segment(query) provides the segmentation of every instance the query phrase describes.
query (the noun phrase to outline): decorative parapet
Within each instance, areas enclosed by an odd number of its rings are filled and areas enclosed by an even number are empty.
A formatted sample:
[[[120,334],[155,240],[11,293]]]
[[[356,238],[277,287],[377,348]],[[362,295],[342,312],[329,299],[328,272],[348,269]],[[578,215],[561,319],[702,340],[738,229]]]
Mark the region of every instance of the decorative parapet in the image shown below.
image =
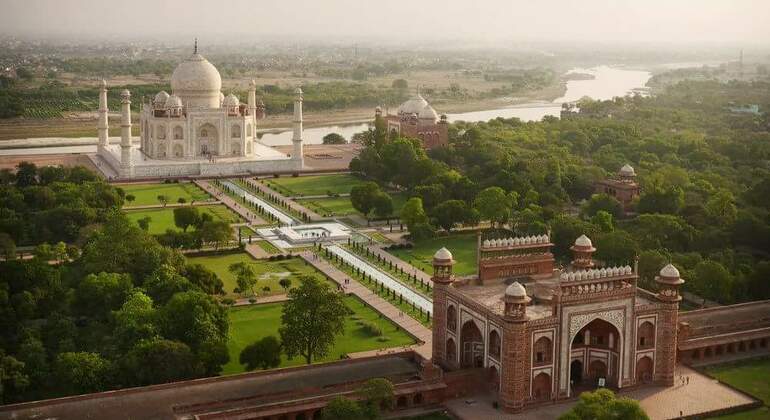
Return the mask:
[[[522,247],[526,247],[534,245],[541,246],[553,246],[548,235],[533,235],[535,236],[501,238],[493,239],[485,239],[482,243],[481,248],[484,250],[492,250]]]
[[[560,284],[562,296],[566,297],[575,295],[604,294],[622,290],[625,292],[627,290],[635,293],[634,284],[637,277],[630,266],[624,266],[620,267],[613,267],[607,268],[582,270],[562,273],[560,276]]]

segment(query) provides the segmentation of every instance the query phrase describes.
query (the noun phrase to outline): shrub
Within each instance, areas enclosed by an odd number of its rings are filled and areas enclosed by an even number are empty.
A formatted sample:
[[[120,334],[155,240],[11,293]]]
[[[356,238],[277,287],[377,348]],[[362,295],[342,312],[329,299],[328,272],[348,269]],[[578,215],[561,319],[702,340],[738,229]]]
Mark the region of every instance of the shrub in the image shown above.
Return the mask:
[[[387,336],[381,336],[377,338],[377,341],[382,342],[386,342],[390,340],[391,339]]]
[[[381,328],[376,324],[371,322],[364,322],[362,326],[362,328],[367,335],[377,337],[382,336],[383,333]]]

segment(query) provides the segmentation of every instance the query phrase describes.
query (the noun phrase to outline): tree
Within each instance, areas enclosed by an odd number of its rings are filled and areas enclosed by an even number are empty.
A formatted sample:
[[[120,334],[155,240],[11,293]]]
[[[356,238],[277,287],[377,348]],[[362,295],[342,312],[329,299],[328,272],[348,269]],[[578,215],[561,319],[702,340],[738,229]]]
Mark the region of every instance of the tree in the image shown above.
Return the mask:
[[[647,189],[641,194],[637,207],[638,213],[650,213],[673,214],[677,214],[684,203],[684,194],[681,188],[670,186],[665,188],[660,186],[654,186],[653,188]]]
[[[117,310],[122,306],[133,289],[133,285],[129,274],[106,273],[102,272],[98,274],[90,274],[83,279],[75,290],[75,300],[73,308],[77,313],[96,318],[106,320],[112,310]]]
[[[381,193],[380,187],[374,182],[368,182],[356,186],[351,189],[350,198],[351,203],[354,208],[368,218],[370,213],[375,207],[375,202],[377,195]]]
[[[191,207],[178,207],[173,210],[174,222],[176,226],[180,228],[185,232],[189,226],[197,226],[200,221],[200,215],[198,209],[195,207],[189,206]]]
[[[19,187],[26,187],[38,184],[37,183],[37,168],[35,164],[28,162],[21,162],[17,165],[16,178],[16,185]]]
[[[435,217],[437,225],[443,228],[446,232],[450,233],[454,226],[469,219],[469,215],[468,214],[470,210],[465,202],[460,200],[447,200],[434,208],[433,213]]]
[[[559,420],[612,420],[616,419],[631,420],[649,420],[649,418],[639,405],[637,401],[627,398],[617,398],[613,392],[605,388],[592,392],[585,392],[580,395],[578,403],[570,410],[559,417]]]
[[[602,234],[597,238],[595,245],[597,249],[596,254],[596,258],[612,266],[621,265],[633,265],[633,261],[639,253],[639,245],[626,231],[615,231]]]
[[[0,348],[0,405],[12,401],[15,396],[26,389],[29,384],[29,378],[25,373],[25,364],[14,357],[10,355],[6,355],[4,350]]]
[[[403,79],[394,79],[392,83],[392,88],[397,89],[408,89],[409,86],[407,80]]]
[[[222,221],[209,221],[203,223],[199,230],[201,240],[205,243],[213,244],[215,249],[218,249],[229,242],[233,236],[233,230],[229,223]]]
[[[164,195],[158,195],[157,198],[158,202],[164,207],[167,205],[168,201],[168,197]]]
[[[286,291],[290,288],[292,283],[290,279],[288,278],[281,278],[279,281],[279,285]]]
[[[721,263],[710,260],[706,260],[699,263],[694,267],[692,279],[689,286],[703,297],[723,303],[730,303],[732,300],[733,277]]]
[[[331,400],[321,412],[321,416],[323,419],[346,420],[358,420],[366,418],[360,405],[353,401],[342,396],[338,396]]]
[[[177,199],[177,203],[180,204],[185,204],[187,202],[186,198],[182,197],[180,197]]]
[[[730,226],[736,221],[737,215],[737,209],[733,195],[729,191],[721,190],[710,197],[706,203],[705,208],[705,212],[711,224],[717,226]]]
[[[288,294],[289,300],[284,304],[282,314],[282,325],[279,330],[285,353],[290,359],[300,354],[308,365],[312,363],[313,359],[326,356],[331,348],[338,334],[343,333],[345,317],[351,312],[344,302],[342,295],[337,293],[330,288],[327,283],[323,283],[311,276],[301,276],[300,281],[300,286],[290,290]]]
[[[195,286],[186,278],[180,275],[175,268],[165,263],[148,276],[142,284],[142,286],[155,303],[160,304],[165,304],[177,293],[191,290],[195,290]]]
[[[139,342],[128,352],[122,360],[124,374],[129,383],[135,386],[142,386],[196,378],[201,373],[196,356],[192,352],[189,346],[181,342],[163,339],[153,339]]]
[[[153,300],[147,295],[138,289],[135,289],[123,304],[119,310],[113,312],[113,319],[114,327],[112,333],[121,348],[128,349],[141,340],[154,339],[158,334],[157,326],[155,325],[157,312],[153,305]]]
[[[593,217],[600,211],[607,212],[615,218],[620,218],[623,214],[623,208],[620,202],[616,199],[606,194],[593,194],[585,205],[583,211],[584,215],[588,217]]]
[[[490,221],[493,226],[496,222],[501,224],[508,220],[511,208],[509,197],[505,193],[504,189],[497,187],[489,187],[479,192],[474,201],[474,206],[482,218]]]
[[[102,391],[106,389],[109,383],[108,378],[112,367],[109,361],[101,357],[99,354],[90,352],[65,352],[59,354],[55,360],[54,369],[54,374],[62,391],[68,394],[78,394]]]
[[[35,257],[43,261],[49,261],[54,259],[54,252],[53,248],[49,243],[43,243],[35,247],[34,252]]]
[[[232,263],[228,268],[229,272],[233,274],[236,278],[237,286],[241,294],[245,294],[247,290],[251,291],[252,295],[255,296],[254,287],[257,282],[257,278],[253,268],[251,265],[244,262]]]
[[[601,232],[610,232],[614,230],[614,226],[613,217],[609,212],[603,210],[599,210],[591,219],[591,223],[597,227]]]
[[[393,213],[393,201],[390,195],[384,192],[379,192],[381,193],[375,195],[373,202],[374,206],[374,213],[377,217],[381,218],[385,218],[389,216]]]
[[[337,144],[346,144],[347,142],[343,136],[337,133],[330,133],[326,135],[325,135],[322,140],[323,144],[328,144],[332,145]]]
[[[12,238],[9,234],[4,232],[0,232],[0,254],[7,260],[12,260],[16,258],[16,245]]]
[[[422,198],[414,197],[409,199],[401,209],[400,218],[407,226],[415,226],[419,224],[427,223],[428,219],[422,205]]]
[[[281,344],[275,336],[270,335],[258,340],[244,348],[241,352],[239,358],[240,364],[245,365],[246,370],[250,371],[259,368],[263,370],[274,368],[280,365],[281,361]]]
[[[130,204],[134,202],[136,197],[132,194],[126,194],[124,198],[124,200]]]
[[[137,220],[137,223],[140,228],[141,229],[145,232],[148,232],[150,223],[153,219],[149,216],[145,216]]]
[[[224,285],[222,281],[215,272],[200,264],[189,264],[185,266],[184,275],[192,284],[198,287],[207,294],[213,295],[215,294],[222,295],[226,294],[223,288]]]
[[[362,399],[366,411],[373,417],[378,417],[379,409],[389,409],[393,407],[394,391],[394,386],[389,380],[382,378],[375,378],[367,381],[357,392]]]

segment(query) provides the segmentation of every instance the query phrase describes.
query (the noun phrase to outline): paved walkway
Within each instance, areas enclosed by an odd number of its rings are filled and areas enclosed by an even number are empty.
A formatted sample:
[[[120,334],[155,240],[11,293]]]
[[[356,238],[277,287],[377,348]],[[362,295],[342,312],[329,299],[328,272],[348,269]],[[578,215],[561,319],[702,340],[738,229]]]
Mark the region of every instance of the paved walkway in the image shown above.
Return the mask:
[[[325,218],[313,211],[291,199],[266,186],[265,185],[250,178],[245,178],[245,183],[250,186],[264,193],[275,196],[287,203],[291,209],[301,214],[305,214],[309,217],[311,222],[314,221],[325,220]]]
[[[251,243],[253,244],[247,244],[244,249],[249,254],[256,259],[264,259],[269,258],[270,254],[269,254],[261,247],[257,244]]]
[[[249,209],[240,203],[238,203],[232,198],[212,185],[207,180],[195,180],[194,183],[208,193],[217,199],[223,204],[247,220],[250,225],[263,225],[268,223]]]
[[[404,272],[416,275],[418,279],[420,279],[427,283],[433,288],[433,283],[430,275],[408,263],[396,257],[383,249],[381,245],[374,244],[367,247],[373,253],[382,257],[386,262],[392,262],[395,267],[398,267],[404,270]]]
[[[751,398],[709,377],[680,364],[675,375],[676,385],[671,387],[651,386],[620,393],[620,395],[638,400],[641,406],[652,420],[664,420],[695,416],[701,414],[752,403]],[[573,407],[577,401],[573,400],[545,406],[525,411],[519,414],[507,414],[493,408],[492,401],[496,399],[491,393],[447,401],[446,406],[461,419],[470,419],[491,418],[503,420],[550,420],[556,418]],[[678,381],[681,375],[691,378],[689,384],[681,385]]]
[[[235,300],[235,304],[232,306],[242,306],[262,304],[272,303],[283,302],[289,299],[287,294],[279,294],[265,297],[258,297],[254,303],[250,302],[250,298],[240,298]]]
[[[395,306],[326,261],[311,251],[305,251],[299,254],[305,260],[334,281],[345,288],[346,292],[355,295],[415,337],[415,338],[422,343],[409,347],[426,359],[430,359],[432,352],[432,331],[427,327],[409,316],[404,314]],[[378,354],[386,354],[399,352],[399,348],[393,348],[376,351],[357,353],[350,355],[360,357]],[[344,279],[350,279],[348,284],[344,285]]]
[[[206,206],[213,205],[222,204],[222,202],[218,200],[211,200],[209,201],[196,201],[193,203],[167,203],[166,205],[158,204],[146,205],[126,206],[121,207],[125,210],[154,209],[159,208],[172,208],[190,206]]]

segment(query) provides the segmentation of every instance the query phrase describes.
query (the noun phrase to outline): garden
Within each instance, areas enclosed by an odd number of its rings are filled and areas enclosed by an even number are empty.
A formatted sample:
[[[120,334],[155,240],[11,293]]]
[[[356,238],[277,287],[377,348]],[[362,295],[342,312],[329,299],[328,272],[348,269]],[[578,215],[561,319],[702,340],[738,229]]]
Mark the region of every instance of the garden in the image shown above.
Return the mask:
[[[173,208],[157,208],[137,210],[125,210],[128,219],[135,223],[146,217],[150,217],[148,233],[155,235],[163,234],[169,229],[177,231],[182,231],[175,224],[174,219]],[[224,205],[208,205],[204,206],[195,206],[201,214],[208,214],[216,221],[224,221],[228,223],[240,223],[242,219]]]
[[[206,201],[211,199],[210,195],[193,183],[188,182],[186,183],[166,183],[144,184],[118,185],[126,194],[134,196],[134,200],[125,202],[129,206],[137,206],[156,205],[163,204],[157,199],[160,195],[165,196],[167,203],[177,203],[181,197],[188,203],[195,201]]]
[[[364,180],[349,174],[337,174],[333,175],[306,176],[298,177],[284,177],[272,179],[265,179],[262,182],[272,189],[288,197],[311,196],[335,194],[349,194],[352,188],[365,182]]]
[[[456,263],[453,268],[454,274],[461,276],[476,274],[478,269],[477,262],[477,238],[475,233],[467,234],[438,237],[416,241],[412,247],[400,247],[394,246],[387,249],[388,252],[429,274],[433,272],[432,263],[432,258],[436,251],[445,246],[451,252]]]
[[[770,358],[763,358],[729,363],[712,366],[705,368],[706,372],[712,376],[729,385],[753,396],[763,402],[763,406],[752,410],[719,417],[720,420],[743,420],[766,419],[770,418],[770,376]]]

